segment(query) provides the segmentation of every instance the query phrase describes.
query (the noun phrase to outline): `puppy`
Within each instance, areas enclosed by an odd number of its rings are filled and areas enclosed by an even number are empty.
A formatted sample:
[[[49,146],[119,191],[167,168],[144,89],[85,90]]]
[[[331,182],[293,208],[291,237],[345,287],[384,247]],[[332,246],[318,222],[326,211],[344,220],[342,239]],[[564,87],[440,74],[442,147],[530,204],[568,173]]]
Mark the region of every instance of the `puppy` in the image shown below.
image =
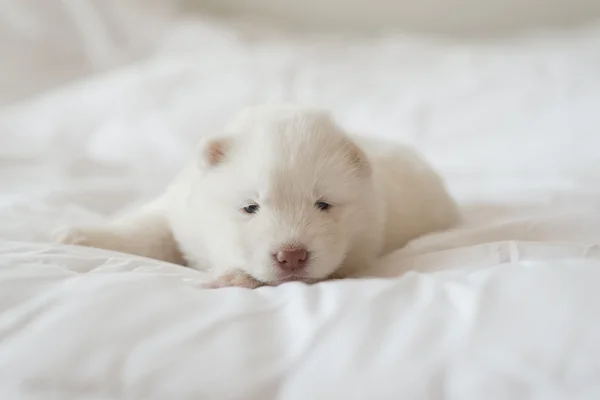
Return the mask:
[[[72,228],[62,232],[57,238],[60,243],[83,245],[134,254],[211,271],[216,279],[212,287],[232,286],[256,287],[294,281],[310,283],[353,275],[371,266],[381,256],[424,234],[451,227],[459,218],[456,205],[447,192],[442,180],[425,161],[407,147],[351,136],[339,127],[324,110],[292,105],[265,105],[244,109],[221,133],[202,139],[196,159],[183,170],[161,196],[141,208],[100,226]]]

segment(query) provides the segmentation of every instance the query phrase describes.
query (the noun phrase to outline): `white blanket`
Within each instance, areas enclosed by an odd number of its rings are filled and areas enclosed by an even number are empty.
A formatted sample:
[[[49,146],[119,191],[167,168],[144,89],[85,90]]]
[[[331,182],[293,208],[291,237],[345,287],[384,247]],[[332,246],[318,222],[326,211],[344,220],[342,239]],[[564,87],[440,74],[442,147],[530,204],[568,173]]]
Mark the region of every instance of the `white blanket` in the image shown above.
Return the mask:
[[[296,39],[256,30],[235,30],[199,20],[171,26],[148,55],[104,74],[93,76],[0,109],[0,398],[81,399],[442,399],[600,399],[600,200],[600,29],[483,43],[444,43],[393,36],[368,39],[320,38]],[[342,124],[353,130],[412,143],[420,149],[445,176],[465,213],[465,223],[455,230],[425,237],[392,255],[371,273],[380,279],[351,280],[307,286],[293,282],[276,288],[202,290],[202,274],[185,268],[117,253],[48,244],[49,232],[62,225],[99,220],[158,191],[192,153],[199,135],[219,128],[230,115],[246,104],[269,101],[300,101],[330,108]],[[16,74],[15,83],[27,81],[27,76]]]

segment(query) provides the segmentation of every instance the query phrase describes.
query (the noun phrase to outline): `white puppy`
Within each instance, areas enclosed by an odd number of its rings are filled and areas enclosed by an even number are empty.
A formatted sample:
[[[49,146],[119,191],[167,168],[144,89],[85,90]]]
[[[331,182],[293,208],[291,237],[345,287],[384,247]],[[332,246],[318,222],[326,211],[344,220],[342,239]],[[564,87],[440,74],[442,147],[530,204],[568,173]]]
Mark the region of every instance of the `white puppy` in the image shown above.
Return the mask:
[[[424,234],[449,227],[458,220],[457,208],[439,176],[415,153],[406,147],[351,137],[336,125],[325,111],[297,106],[264,106],[245,109],[221,133],[203,140],[196,160],[185,168],[161,196],[141,209],[118,218],[104,226],[73,228],[63,232],[58,239],[62,243],[77,244],[125,252],[213,271],[218,286],[225,285],[255,287],[293,281],[315,282],[329,278],[352,275],[371,266],[383,254],[403,246],[410,240]]]

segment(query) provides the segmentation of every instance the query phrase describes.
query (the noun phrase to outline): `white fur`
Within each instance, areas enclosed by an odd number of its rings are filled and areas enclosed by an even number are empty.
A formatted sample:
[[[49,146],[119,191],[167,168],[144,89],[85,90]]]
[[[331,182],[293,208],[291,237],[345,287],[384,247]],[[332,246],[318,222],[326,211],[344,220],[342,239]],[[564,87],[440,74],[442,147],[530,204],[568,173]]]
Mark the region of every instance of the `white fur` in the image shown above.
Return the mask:
[[[200,145],[198,158],[189,164],[161,196],[147,206],[115,220],[105,226],[73,229],[59,237],[60,242],[79,244],[131,253],[179,263],[184,259],[190,267],[213,270],[215,277],[225,276],[232,271],[241,271],[251,280],[273,285],[285,280],[272,257],[278,250],[292,246],[306,247],[310,254],[306,274],[293,279],[316,281],[333,276],[346,276],[369,267],[383,254],[405,245],[408,241],[426,233],[448,228],[458,220],[457,209],[438,175],[412,150],[403,146],[350,136],[337,126],[325,111],[297,106],[265,106],[244,109],[222,133],[204,139]],[[257,214],[247,214],[241,210],[251,202],[261,206]],[[328,211],[319,210],[315,205],[318,200],[333,204]],[[211,159],[209,149],[219,149]]]

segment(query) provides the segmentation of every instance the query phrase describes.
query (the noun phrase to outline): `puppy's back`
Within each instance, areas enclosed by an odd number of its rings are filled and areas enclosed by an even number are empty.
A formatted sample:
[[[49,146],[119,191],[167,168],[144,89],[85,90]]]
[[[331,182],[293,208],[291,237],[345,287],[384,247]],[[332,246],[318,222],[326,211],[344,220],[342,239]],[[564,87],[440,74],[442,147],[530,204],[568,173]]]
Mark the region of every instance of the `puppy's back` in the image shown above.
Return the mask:
[[[380,194],[383,198],[381,203],[385,208],[385,238],[384,253],[403,247],[411,240],[425,234],[450,228],[459,221],[458,207],[448,192],[444,181],[428,162],[417,152],[412,147],[375,139],[360,137],[355,137],[357,141],[363,148],[371,161],[373,170],[373,178]]]

